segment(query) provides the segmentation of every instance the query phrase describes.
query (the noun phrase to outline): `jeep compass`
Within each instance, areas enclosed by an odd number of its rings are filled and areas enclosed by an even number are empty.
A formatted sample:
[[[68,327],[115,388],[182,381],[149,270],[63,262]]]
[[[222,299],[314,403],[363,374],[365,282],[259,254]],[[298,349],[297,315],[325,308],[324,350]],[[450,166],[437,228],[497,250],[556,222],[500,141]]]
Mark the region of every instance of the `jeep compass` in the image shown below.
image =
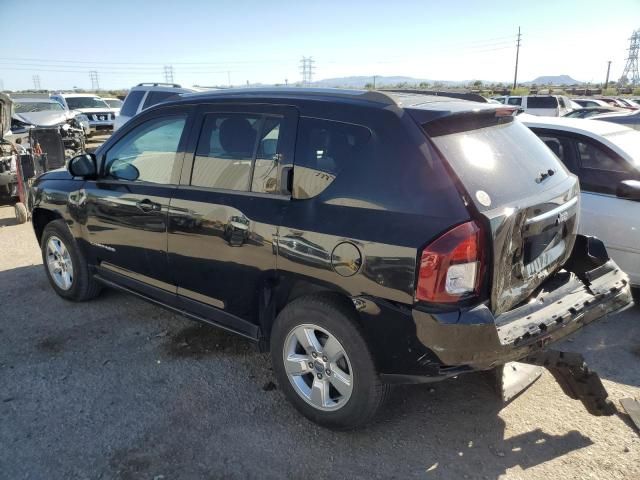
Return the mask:
[[[434,381],[473,371],[492,370],[517,360],[550,365],[543,355],[549,345],[591,322],[632,304],[628,280],[597,239],[578,235],[579,183],[535,135],[515,119],[509,107],[436,96],[368,91],[297,89],[228,90],[187,95],[140,112],[92,154],[72,158],[67,170],[50,171],[34,182],[29,205],[47,276],[54,290],[67,300],[82,301],[95,297],[103,286],[121,289],[195,319],[240,334],[270,353],[279,387],[301,413],[326,427],[351,428],[368,422],[382,403],[390,384]]]

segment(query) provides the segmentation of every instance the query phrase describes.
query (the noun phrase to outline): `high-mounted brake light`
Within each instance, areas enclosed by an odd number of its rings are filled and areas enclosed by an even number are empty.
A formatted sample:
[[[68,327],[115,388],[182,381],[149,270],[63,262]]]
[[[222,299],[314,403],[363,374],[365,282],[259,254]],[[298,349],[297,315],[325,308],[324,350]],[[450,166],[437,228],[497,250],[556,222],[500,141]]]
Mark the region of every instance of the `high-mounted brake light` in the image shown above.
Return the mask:
[[[475,222],[471,221],[453,228],[428,245],[421,254],[416,292],[416,300],[438,303],[450,303],[458,301],[479,292],[484,260],[482,236],[481,230]]]

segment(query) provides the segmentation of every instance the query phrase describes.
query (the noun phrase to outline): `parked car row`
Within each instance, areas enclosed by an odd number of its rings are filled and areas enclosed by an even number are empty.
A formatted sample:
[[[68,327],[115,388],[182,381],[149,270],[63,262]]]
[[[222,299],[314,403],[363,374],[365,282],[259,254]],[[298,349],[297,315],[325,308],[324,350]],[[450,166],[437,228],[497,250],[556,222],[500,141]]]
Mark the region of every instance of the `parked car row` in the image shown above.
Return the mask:
[[[626,254],[638,216],[625,225],[608,217],[619,205],[593,206],[597,196],[638,206],[638,133],[622,126],[586,120],[516,116],[518,109],[555,115],[575,107],[563,96],[505,98],[514,108],[438,96],[371,91],[296,89],[244,89],[181,95],[149,107],[153,94],[177,93],[177,86],[141,85],[132,89],[122,108],[128,119],[94,154],[74,157],[66,169],[40,175],[33,187],[29,204],[35,234],[41,247],[45,273],[58,296],[77,301],[90,300],[105,286],[121,289],[196,319],[239,334],[270,353],[279,388],[302,414],[326,427],[351,428],[369,422],[383,402],[390,384],[436,381],[473,371],[497,370],[502,384],[525,386],[532,380],[528,371],[503,366],[512,360],[545,366],[563,378],[564,386],[593,414],[614,413],[598,377],[573,356],[558,358],[547,347],[597,319],[632,305],[630,285],[640,272]],[[580,225],[580,210],[592,209],[596,218]],[[614,259],[590,229],[603,234]],[[507,382],[503,375],[525,375]]]

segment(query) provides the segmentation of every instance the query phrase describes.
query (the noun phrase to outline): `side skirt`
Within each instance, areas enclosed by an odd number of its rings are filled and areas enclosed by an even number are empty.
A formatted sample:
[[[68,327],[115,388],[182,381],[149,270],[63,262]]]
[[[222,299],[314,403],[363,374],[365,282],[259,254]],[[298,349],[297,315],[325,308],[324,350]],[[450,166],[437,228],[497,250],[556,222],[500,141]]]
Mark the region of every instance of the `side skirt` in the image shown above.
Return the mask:
[[[95,279],[104,285],[130,294],[196,321],[220,328],[224,330],[241,336],[255,343],[259,342],[259,327],[247,321],[230,314],[197,302],[190,300],[186,302],[198,312],[193,313],[182,308],[185,299],[165,290],[150,286],[117,274],[98,269],[94,275]],[[230,324],[236,324],[241,328],[232,328]],[[106,278],[106,276],[118,278]]]

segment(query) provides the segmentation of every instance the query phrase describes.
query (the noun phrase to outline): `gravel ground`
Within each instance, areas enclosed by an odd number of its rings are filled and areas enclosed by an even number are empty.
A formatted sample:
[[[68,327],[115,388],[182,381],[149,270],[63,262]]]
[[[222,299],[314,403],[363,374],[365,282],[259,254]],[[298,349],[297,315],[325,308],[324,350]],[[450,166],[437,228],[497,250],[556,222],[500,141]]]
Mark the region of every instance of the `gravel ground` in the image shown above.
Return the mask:
[[[321,429],[297,414],[278,391],[267,355],[258,354],[247,341],[195,323],[127,295],[108,290],[91,303],[76,304],[59,299],[47,283],[31,224],[15,225],[12,207],[0,207],[0,479],[78,479],[325,478],[543,479],[640,479],[640,438],[626,415],[596,418],[587,414],[580,403],[566,397],[548,373],[506,407],[500,404],[481,375],[467,375],[430,386],[397,387],[378,422],[359,432],[337,433]],[[565,348],[583,351],[592,367],[600,372],[614,402],[626,397],[640,398],[640,309],[636,307],[581,331]]]

